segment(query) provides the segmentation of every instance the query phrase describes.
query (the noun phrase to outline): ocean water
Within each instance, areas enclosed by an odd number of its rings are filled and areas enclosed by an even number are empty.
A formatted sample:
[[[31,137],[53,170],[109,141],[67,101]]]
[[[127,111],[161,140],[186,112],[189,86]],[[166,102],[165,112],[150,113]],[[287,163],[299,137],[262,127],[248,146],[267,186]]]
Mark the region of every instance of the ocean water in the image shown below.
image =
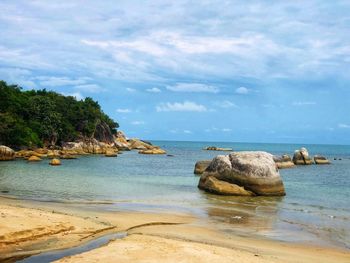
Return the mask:
[[[292,242],[299,242],[345,248],[350,249],[350,146],[330,145],[259,144],[249,143],[187,142],[153,141],[173,156],[159,155],[140,155],[135,151],[125,152],[116,158],[107,158],[103,156],[85,156],[75,160],[62,160],[63,165],[56,167],[48,166],[48,159],[38,163],[28,163],[23,160],[11,162],[0,162],[0,194],[15,196],[21,198],[48,201],[82,202],[95,206],[99,209],[118,210],[159,211],[174,211],[194,213],[205,221],[215,224],[228,234],[254,235]],[[218,154],[228,154],[224,152],[205,151],[201,148],[211,145],[232,148],[236,151],[249,150],[261,150],[276,154],[293,154],[294,150],[305,145],[311,155],[320,154],[325,155],[332,161],[331,165],[300,166],[292,169],[279,170],[285,185],[287,195],[283,197],[230,197],[207,194],[197,188],[199,177],[193,174],[194,165],[197,160],[211,159]]]

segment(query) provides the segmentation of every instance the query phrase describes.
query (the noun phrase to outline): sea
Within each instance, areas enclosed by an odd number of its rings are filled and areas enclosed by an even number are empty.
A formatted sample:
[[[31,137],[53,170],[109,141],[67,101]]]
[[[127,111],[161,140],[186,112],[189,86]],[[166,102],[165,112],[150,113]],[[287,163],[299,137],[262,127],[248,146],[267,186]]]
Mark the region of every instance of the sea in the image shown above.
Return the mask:
[[[317,145],[211,142],[151,141],[166,150],[168,155],[143,155],[133,151],[126,151],[113,158],[100,155],[81,156],[76,160],[62,160],[62,166],[50,166],[47,159],[36,163],[29,163],[24,160],[9,162],[0,162],[0,194],[25,199],[53,202],[79,203],[94,206],[98,209],[113,211],[174,212],[194,214],[204,222],[214,224],[227,234],[253,236],[291,242],[350,249],[350,145]],[[202,149],[208,146],[214,146],[231,148],[235,151],[266,151],[276,155],[287,154],[292,156],[295,150],[305,146],[311,155],[321,154],[330,159],[333,164],[303,166],[279,170],[286,189],[286,197],[236,197],[222,196],[205,193],[197,188],[199,177],[193,173],[195,163],[199,160],[207,160],[219,155],[229,154],[227,152],[207,151]]]

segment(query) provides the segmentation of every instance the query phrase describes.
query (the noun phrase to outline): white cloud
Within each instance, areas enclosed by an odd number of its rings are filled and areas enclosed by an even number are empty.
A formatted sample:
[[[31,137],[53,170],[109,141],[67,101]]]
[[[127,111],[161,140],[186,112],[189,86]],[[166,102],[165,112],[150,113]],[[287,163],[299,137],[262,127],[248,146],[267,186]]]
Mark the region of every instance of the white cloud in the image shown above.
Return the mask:
[[[316,102],[310,101],[296,101],[291,104],[294,106],[307,106],[316,105]]]
[[[340,123],[342,124],[338,124],[338,127],[341,128],[346,129],[350,129],[350,125],[348,124]]]
[[[153,88],[146,89],[147,92],[154,93],[159,93],[162,91],[158,88],[155,87]]]
[[[125,109],[120,108],[116,110],[116,112],[121,113],[130,113],[133,111],[130,109],[125,108]]]
[[[0,66],[0,79],[6,80],[9,84],[15,84],[20,86],[26,89],[33,89],[37,87],[35,83],[32,78],[32,72],[28,70],[20,68],[1,68]]]
[[[103,88],[96,84],[86,84],[84,85],[79,85],[74,87],[75,89],[86,92],[91,93],[96,93],[100,92],[104,90]]]
[[[222,131],[225,132],[231,132],[233,130],[229,128],[223,128]]]
[[[157,112],[168,112],[172,111],[183,112],[203,112],[207,111],[207,109],[204,105],[198,104],[194,102],[188,101],[186,101],[182,103],[178,102],[172,103],[166,102],[168,103],[163,103],[159,104],[156,108]]]
[[[88,79],[89,78],[78,78],[74,79],[66,77],[55,77],[45,76],[42,76],[35,78],[38,79],[41,86],[46,87],[68,86],[74,85],[78,85],[85,84]]]
[[[192,131],[188,130],[183,130],[183,133],[188,134],[192,134]]]
[[[219,101],[214,104],[218,106],[218,107],[225,108],[238,108],[238,106],[234,103],[228,100],[223,100],[225,101]]]
[[[126,88],[126,91],[131,92],[136,92],[136,89],[132,88]]]
[[[143,121],[132,121],[131,124],[134,125],[142,125],[146,123]]]
[[[167,86],[166,88],[171,91],[178,92],[197,92],[214,93],[218,93],[219,91],[218,87],[198,83],[179,83],[173,86]]]
[[[240,94],[247,94],[251,91],[247,88],[245,87],[240,87],[236,89],[235,92],[235,93]]]

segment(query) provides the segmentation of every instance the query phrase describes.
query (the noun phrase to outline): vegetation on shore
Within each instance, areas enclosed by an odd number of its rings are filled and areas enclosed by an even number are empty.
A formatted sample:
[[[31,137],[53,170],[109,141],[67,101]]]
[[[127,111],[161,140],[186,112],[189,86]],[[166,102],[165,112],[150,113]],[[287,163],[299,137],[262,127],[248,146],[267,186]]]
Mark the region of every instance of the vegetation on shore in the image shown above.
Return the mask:
[[[81,137],[93,137],[95,132],[96,126],[101,122],[106,124],[114,134],[119,125],[103,112],[99,104],[91,98],[88,97],[83,100],[78,100],[74,97],[70,96],[64,96],[53,91],[41,90],[35,90],[23,91],[22,88],[16,85],[8,85],[5,81],[0,81],[0,145],[6,145],[12,147],[38,147],[55,145],[59,145],[63,142],[74,141]]]

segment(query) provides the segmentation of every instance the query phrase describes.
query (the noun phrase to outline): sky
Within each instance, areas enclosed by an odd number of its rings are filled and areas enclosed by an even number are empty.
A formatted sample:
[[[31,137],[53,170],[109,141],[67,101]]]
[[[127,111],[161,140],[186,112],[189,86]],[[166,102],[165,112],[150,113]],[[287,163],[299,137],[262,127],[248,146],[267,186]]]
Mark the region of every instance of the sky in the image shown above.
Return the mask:
[[[120,124],[120,128],[130,137],[137,137],[145,139],[248,142],[307,143],[350,144],[350,0],[315,0],[275,1],[271,0],[227,1],[191,1],[187,0],[167,1],[98,1],[0,0],[0,78],[11,84],[18,84],[26,90],[44,88],[81,99],[91,97],[98,101],[104,111]]]

